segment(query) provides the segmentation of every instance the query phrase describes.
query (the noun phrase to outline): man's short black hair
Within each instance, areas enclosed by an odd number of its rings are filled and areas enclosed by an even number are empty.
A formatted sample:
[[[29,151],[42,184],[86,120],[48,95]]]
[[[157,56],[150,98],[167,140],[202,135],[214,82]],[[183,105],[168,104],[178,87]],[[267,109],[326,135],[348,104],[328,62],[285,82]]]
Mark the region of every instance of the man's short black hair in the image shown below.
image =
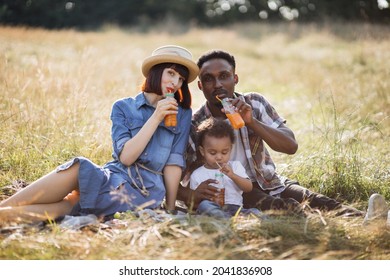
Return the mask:
[[[206,62],[213,59],[222,59],[226,60],[232,67],[235,72],[236,64],[234,56],[224,51],[220,50],[212,50],[202,55],[198,60],[197,64],[199,68],[201,68],[205,62]]]

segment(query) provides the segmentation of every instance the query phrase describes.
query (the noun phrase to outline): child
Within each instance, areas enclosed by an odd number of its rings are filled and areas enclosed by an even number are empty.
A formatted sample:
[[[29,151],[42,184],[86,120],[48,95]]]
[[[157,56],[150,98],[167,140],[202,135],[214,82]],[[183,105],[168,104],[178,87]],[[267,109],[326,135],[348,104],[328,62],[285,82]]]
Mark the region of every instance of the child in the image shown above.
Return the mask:
[[[256,208],[246,209],[242,208],[243,202],[242,193],[252,191],[252,182],[248,177],[244,168],[239,161],[229,161],[234,141],[234,135],[233,128],[226,121],[209,118],[204,121],[199,125],[197,133],[199,151],[202,157],[203,165],[194,170],[190,178],[190,189],[196,189],[201,183],[219,183],[215,179],[215,174],[222,173],[223,186],[225,189],[224,203],[217,203],[221,197],[216,197],[211,200],[203,200],[199,205],[197,209],[198,213],[220,218],[228,218],[236,214],[238,211],[243,214],[253,214],[257,216],[262,216],[261,212]],[[223,195],[223,191],[221,191],[218,196]]]

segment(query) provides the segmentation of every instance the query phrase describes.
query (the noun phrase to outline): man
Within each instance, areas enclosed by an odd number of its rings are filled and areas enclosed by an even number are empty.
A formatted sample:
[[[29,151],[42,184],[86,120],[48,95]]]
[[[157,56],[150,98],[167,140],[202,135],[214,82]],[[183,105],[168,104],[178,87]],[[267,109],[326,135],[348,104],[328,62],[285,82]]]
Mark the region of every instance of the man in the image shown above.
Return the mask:
[[[227,97],[231,99],[232,104],[236,107],[246,125],[235,132],[236,141],[233,150],[231,159],[240,161],[248,172],[253,184],[253,190],[243,195],[245,209],[255,207],[261,210],[278,209],[291,209],[301,211],[301,202],[307,202],[310,207],[325,210],[339,210],[339,214],[362,215],[363,213],[351,207],[343,206],[340,202],[320,194],[311,191],[288,179],[276,174],[275,165],[263,142],[276,151],[288,154],[293,154],[297,151],[298,145],[292,131],[285,125],[286,121],[281,118],[269,102],[261,95],[257,93],[248,93],[244,95],[235,92],[235,86],[239,80],[235,70],[236,65],[234,57],[225,51],[212,51],[200,57],[197,63],[200,68],[198,86],[206,98],[206,103],[194,113],[192,122],[193,126],[190,137],[190,141],[187,153],[187,167],[193,165],[199,157],[196,152],[196,134],[195,127],[206,118],[214,117],[220,119],[226,119],[220,100]],[[203,182],[195,191],[183,186],[179,188],[178,198],[186,202],[188,207],[196,208],[199,202],[205,199],[212,199],[215,195],[216,189],[209,184],[214,182],[210,179]]]

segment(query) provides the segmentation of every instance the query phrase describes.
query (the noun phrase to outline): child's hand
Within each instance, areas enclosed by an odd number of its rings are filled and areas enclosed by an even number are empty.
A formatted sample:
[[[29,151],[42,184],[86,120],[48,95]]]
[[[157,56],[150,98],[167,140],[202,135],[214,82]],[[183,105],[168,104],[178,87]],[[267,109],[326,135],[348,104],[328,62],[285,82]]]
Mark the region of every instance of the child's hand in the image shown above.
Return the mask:
[[[225,165],[224,163],[220,169],[220,171],[229,177],[231,177],[235,174],[234,173],[231,167],[227,162]]]

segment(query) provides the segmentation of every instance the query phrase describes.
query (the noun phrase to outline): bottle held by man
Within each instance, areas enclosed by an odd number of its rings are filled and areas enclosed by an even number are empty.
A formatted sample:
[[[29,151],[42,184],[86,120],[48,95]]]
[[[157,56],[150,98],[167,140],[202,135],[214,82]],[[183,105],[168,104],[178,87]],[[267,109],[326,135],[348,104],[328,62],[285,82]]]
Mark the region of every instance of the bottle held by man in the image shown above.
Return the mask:
[[[242,118],[240,114],[236,111],[234,107],[231,103],[229,99],[230,98],[225,98],[221,101],[225,112],[225,113],[231,124],[234,129],[238,129],[243,127],[244,125],[245,127],[245,123]]]

